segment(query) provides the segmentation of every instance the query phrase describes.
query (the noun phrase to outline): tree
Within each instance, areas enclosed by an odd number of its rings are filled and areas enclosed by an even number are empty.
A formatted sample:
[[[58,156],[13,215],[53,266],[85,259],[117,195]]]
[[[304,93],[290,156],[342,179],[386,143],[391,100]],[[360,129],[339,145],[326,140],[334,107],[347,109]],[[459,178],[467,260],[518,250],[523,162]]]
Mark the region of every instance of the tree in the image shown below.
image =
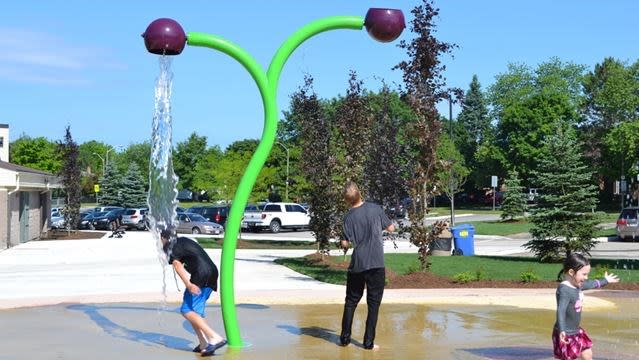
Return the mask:
[[[192,133],[186,141],[180,142],[176,146],[175,150],[173,153],[173,161],[175,174],[179,177],[179,186],[181,189],[202,190],[193,188],[193,179],[195,175],[195,170],[199,162],[202,161],[206,153],[207,143],[207,138],[204,136],[199,136],[195,133]]]
[[[636,136],[632,125],[628,124],[639,119],[639,61],[629,66],[625,63],[610,57],[604,59],[602,63],[595,65],[594,70],[586,74],[583,83],[585,98],[584,116],[580,128],[583,142],[586,146],[586,156],[598,172],[599,181],[604,184],[606,179],[618,179],[620,174],[628,174],[629,169],[636,163],[636,153],[632,138]],[[621,140],[630,140],[626,142]]]
[[[534,72],[529,66],[510,64],[508,73],[497,75],[495,84],[490,87],[489,92],[495,117],[498,121],[495,141],[503,155],[497,156],[507,161],[505,168],[517,168],[524,180],[531,178],[541,151],[544,139],[553,133],[557,121],[562,120],[575,125],[580,117],[578,111],[582,102],[581,89],[580,85],[584,67],[570,63],[564,63],[556,58],[552,58],[547,62],[541,63]],[[526,183],[526,185],[539,185]]]
[[[194,188],[208,193],[209,197],[214,194],[216,190],[215,183],[215,170],[219,161],[220,161],[223,155],[219,146],[208,147],[203,158],[197,163],[192,182]]]
[[[454,138],[457,147],[463,155],[466,165],[473,171],[479,168],[476,163],[475,155],[479,146],[487,139],[487,134],[490,130],[490,118],[488,114],[487,102],[481,88],[477,75],[473,75],[472,80],[462,102],[462,109],[457,118],[458,128],[459,129]],[[480,182],[475,182],[476,177],[472,182],[473,188],[481,188],[483,184]]]
[[[301,169],[312,188],[307,201],[311,210],[311,218],[309,226],[315,237],[318,245],[318,250],[323,253],[328,251],[332,228],[335,221],[335,204],[336,192],[333,187],[332,174],[333,160],[329,152],[331,137],[331,133],[328,121],[324,115],[319,101],[313,89],[313,78],[309,75],[305,75],[305,85],[291,96],[291,112],[295,121],[300,127],[300,134],[299,138],[301,150],[304,154],[300,162]]]
[[[333,148],[340,160],[338,170],[342,182],[349,181],[353,181],[361,187],[363,192],[366,193],[364,178],[364,170],[366,165],[367,157],[370,152],[371,145],[371,120],[368,101],[362,94],[362,81],[358,80],[355,72],[351,70],[349,78],[349,87],[346,92],[346,96],[338,104],[334,120],[334,125],[336,136]]]
[[[56,174],[60,171],[62,164],[57,144],[48,140],[43,137],[32,138],[26,135],[22,136],[10,143],[10,161],[14,164],[44,171]]]
[[[547,138],[544,143],[544,155],[540,162],[539,171],[535,173],[537,182],[539,186],[539,201],[536,207],[532,209],[530,218],[532,224],[530,232],[534,238],[523,246],[534,252],[540,261],[550,261],[560,259],[575,251],[587,253],[594,247],[595,243],[592,238],[596,230],[597,221],[594,209],[597,204],[596,187],[593,182],[592,173],[584,163],[581,157],[579,145],[576,140],[576,133],[568,123],[562,122],[556,128],[555,134]]]
[[[399,141],[399,133],[402,116],[406,118],[410,111],[400,100],[398,94],[392,92],[385,83],[382,90],[377,94],[368,93],[369,102],[373,116],[371,147],[365,170],[365,186],[368,190],[369,197],[378,202],[385,208],[398,207],[402,198],[406,193],[406,185],[403,177],[407,171],[404,150],[402,145]]]
[[[129,166],[129,168],[122,180],[121,195],[122,206],[127,207],[142,207],[146,203],[148,195],[145,190],[143,178],[136,163],[132,162]]]
[[[411,225],[409,229],[411,243],[418,247],[420,261],[423,269],[428,268],[427,253],[428,245],[436,235],[425,226],[425,218],[429,201],[436,192],[436,175],[439,164],[436,158],[436,153],[441,126],[440,117],[436,107],[437,103],[450,98],[450,94],[445,88],[445,78],[443,74],[445,67],[441,62],[441,56],[452,52],[456,45],[443,42],[434,37],[435,26],[434,19],[440,13],[431,0],[423,0],[423,4],[415,7],[412,11],[414,17],[409,26],[416,37],[410,41],[401,41],[399,47],[406,50],[409,59],[399,63],[395,68],[402,70],[405,89],[403,95],[415,115],[415,120],[408,124],[402,137],[410,150],[410,165],[413,175],[409,181],[409,193],[413,202],[408,212]]]
[[[443,166],[440,166],[436,176],[438,186],[441,192],[445,194],[449,199],[453,199],[454,195],[462,190],[470,171],[465,165],[465,161],[462,155],[448,135],[442,134],[437,152],[437,159]]]
[[[122,190],[121,179],[115,168],[112,163],[106,164],[106,170],[104,176],[100,180],[100,196],[99,201],[102,205],[121,206],[122,204],[122,196],[121,198]]]
[[[79,150],[77,143],[73,140],[69,126],[67,126],[64,141],[58,142],[58,146],[63,162],[60,173],[67,197],[67,202],[64,213],[65,221],[69,229],[77,230],[80,219],[79,211],[81,206],[81,195],[82,191],[81,182],[81,174],[78,160]]]
[[[525,189],[521,184],[518,172],[513,170],[508,172],[508,177],[505,181],[505,189],[503,199],[501,206],[501,219],[504,220],[508,219],[512,220],[519,216],[524,216],[527,208],[527,197],[523,190]]]

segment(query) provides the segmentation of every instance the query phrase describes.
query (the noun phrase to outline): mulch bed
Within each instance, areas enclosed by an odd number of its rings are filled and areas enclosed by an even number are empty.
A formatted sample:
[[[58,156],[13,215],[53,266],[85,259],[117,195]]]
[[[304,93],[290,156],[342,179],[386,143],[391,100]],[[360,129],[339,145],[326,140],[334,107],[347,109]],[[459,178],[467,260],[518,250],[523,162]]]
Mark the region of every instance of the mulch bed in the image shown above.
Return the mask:
[[[44,236],[39,240],[73,240],[94,239],[101,238],[106,234],[101,232],[83,231],[73,231],[69,232],[65,230],[51,230]]]
[[[463,283],[458,283],[449,278],[429,272],[417,272],[403,275],[399,275],[387,268],[386,275],[388,282],[385,289],[425,289],[448,288],[556,288],[558,284],[556,281],[543,280],[528,283],[520,281],[510,280],[482,280]],[[323,265],[336,270],[346,270],[349,264],[344,262],[337,263],[333,263],[325,258],[318,254],[312,254],[305,257],[314,264]],[[639,290],[639,283],[624,283],[622,282],[614,284],[610,284],[605,287],[606,290]]]

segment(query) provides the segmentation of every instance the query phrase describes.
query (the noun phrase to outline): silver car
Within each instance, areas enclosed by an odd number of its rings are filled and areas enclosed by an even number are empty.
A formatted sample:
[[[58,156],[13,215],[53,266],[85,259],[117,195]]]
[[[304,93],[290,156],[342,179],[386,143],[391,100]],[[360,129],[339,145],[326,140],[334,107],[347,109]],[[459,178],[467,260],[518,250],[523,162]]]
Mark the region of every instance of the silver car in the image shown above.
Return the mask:
[[[122,214],[121,225],[126,227],[128,229],[134,228],[138,230],[144,230],[148,227],[145,220],[145,216],[148,211],[148,208],[127,208]]]
[[[630,207],[622,210],[622,211],[616,223],[616,227],[617,235],[621,241],[628,240],[633,240],[639,238],[639,224],[638,219],[639,211],[639,207]]]
[[[204,234],[219,235],[223,233],[224,229],[221,225],[214,222],[210,222],[202,216],[198,214],[192,213],[178,213],[178,219],[179,223],[177,231],[179,233]]]

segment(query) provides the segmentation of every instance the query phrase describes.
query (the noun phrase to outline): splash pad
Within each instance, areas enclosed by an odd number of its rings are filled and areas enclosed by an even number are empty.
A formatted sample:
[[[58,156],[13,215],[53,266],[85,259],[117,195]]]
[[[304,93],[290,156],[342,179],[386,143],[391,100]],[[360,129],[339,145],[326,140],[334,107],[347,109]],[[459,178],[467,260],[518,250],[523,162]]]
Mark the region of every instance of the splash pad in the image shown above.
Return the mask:
[[[303,27],[289,37],[276,52],[266,72],[250,54],[237,45],[219,36],[197,32],[185,33],[181,25],[174,20],[166,18],[157,19],[150,24],[142,35],[147,50],[151,53],[163,56],[180,54],[186,45],[210,48],[225,53],[239,62],[249,73],[259,89],[264,109],[264,126],[261,140],[242,177],[233,200],[226,226],[220,268],[220,293],[225,331],[230,347],[240,347],[244,344],[241,339],[235,306],[234,281],[234,265],[237,240],[244,210],[257,177],[269,154],[275,141],[278,117],[278,110],[276,98],[278,82],[283,68],[287,60],[296,48],[309,38],[326,31],[341,29],[361,30],[365,26],[370,36],[381,42],[391,42],[399,36],[405,27],[404,15],[400,10],[392,9],[370,8],[365,18],[356,16],[335,16],[317,20]],[[158,233],[169,225],[174,219],[163,216],[171,210],[157,208],[154,213],[151,196],[155,193],[152,182],[149,200],[151,208],[152,230],[159,243]],[[159,187],[165,187],[170,174],[160,178]],[[164,150],[170,155],[170,150]],[[169,204],[174,209],[176,205]]]

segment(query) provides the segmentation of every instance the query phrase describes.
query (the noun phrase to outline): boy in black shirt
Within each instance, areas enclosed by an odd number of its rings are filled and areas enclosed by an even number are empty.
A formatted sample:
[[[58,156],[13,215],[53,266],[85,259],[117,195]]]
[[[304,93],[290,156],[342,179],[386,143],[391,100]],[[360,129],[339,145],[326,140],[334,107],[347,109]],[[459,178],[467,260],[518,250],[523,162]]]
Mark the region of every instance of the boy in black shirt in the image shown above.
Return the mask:
[[[160,232],[164,251],[167,255],[169,264],[171,264],[186,287],[183,299],[183,303],[180,310],[182,314],[190,323],[199,340],[199,344],[194,348],[192,352],[200,352],[202,356],[211,356],[219,348],[226,345],[227,341],[212,329],[205,320],[205,305],[211,293],[217,290],[217,284],[218,272],[217,268],[211,259],[201,246],[194,240],[184,237],[177,238],[172,230],[167,229]]]

